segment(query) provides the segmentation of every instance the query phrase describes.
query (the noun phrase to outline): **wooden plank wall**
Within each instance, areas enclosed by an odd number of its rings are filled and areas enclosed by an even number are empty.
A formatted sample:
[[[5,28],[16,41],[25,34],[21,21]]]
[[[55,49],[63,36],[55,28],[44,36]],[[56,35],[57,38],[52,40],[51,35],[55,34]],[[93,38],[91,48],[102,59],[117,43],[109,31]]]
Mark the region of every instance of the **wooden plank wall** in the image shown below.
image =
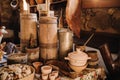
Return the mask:
[[[82,0],[82,8],[100,8],[113,7],[120,7],[120,0]]]
[[[0,27],[1,25],[1,2],[0,4]]]

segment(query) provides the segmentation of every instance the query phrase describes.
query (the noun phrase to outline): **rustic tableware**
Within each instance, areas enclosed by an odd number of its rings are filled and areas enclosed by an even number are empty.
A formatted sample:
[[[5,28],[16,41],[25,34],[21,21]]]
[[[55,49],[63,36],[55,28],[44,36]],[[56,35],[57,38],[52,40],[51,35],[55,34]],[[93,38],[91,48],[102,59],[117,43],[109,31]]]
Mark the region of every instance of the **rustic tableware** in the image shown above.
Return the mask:
[[[27,54],[25,53],[12,53],[8,55],[7,60],[7,64],[17,64],[19,63],[22,64],[20,63],[25,64],[27,63]]]
[[[13,76],[9,76],[9,79],[11,79],[12,80],[14,75],[14,78],[16,78],[16,77],[20,79],[17,79],[17,80],[34,80],[35,70],[32,66],[26,65],[25,64],[12,64],[12,66],[11,65],[9,65],[5,67],[2,67],[2,69],[3,71],[0,72],[3,72],[4,74],[0,76],[0,80],[9,80],[7,79],[9,71],[11,72],[11,75],[13,74]],[[26,67],[24,73],[23,73],[23,70],[21,70],[20,65],[22,68],[23,69],[23,67],[28,66],[26,71]],[[4,73],[4,70],[7,70],[8,71],[8,73],[7,72],[6,73]],[[17,75],[22,75],[21,77],[23,78],[20,78],[20,76]],[[2,79],[1,79],[1,76],[3,76],[4,75],[4,77],[2,77]],[[25,75],[26,73],[28,73],[28,75]],[[14,74],[15,73],[17,72],[18,74]],[[18,66],[15,65],[19,65],[19,69]],[[5,77],[5,74],[7,77]],[[16,80],[16,79],[14,79],[14,80]],[[6,73],[7,73],[7,76]],[[12,79],[11,78],[12,77]],[[3,78],[5,78],[3,79]],[[13,69],[12,69],[13,68]],[[29,68],[29,69],[28,69]],[[22,72],[21,71],[22,71]],[[21,72],[21,73],[20,72]],[[10,75],[10,74],[9,74]],[[24,76],[23,76],[24,75]],[[6,79],[5,79],[6,78]]]
[[[52,71],[52,74],[56,75],[55,76],[56,79],[58,76],[59,71]]]
[[[47,65],[43,66],[42,65],[41,70],[42,74],[47,74],[51,73],[52,69],[52,67]]]
[[[89,66],[93,66],[93,67],[97,65],[99,61],[97,53],[98,52],[94,50],[90,50],[85,52],[87,53],[89,57],[90,57],[92,58],[88,60],[88,62]]]
[[[92,59],[90,57],[89,58],[87,54],[83,52],[78,49],[77,50],[77,51],[72,52],[67,55],[69,56],[64,58],[67,60],[69,60],[69,62],[71,65],[78,66],[82,66],[86,64],[88,59]]]
[[[49,74],[49,79],[51,80],[55,80],[56,77],[55,74],[51,74],[53,73]]]
[[[40,73],[40,67],[44,64],[41,62],[33,62],[33,67],[35,68],[35,72],[38,73]]]
[[[44,80],[48,80],[48,74],[42,74],[42,79]]]
[[[76,66],[72,65],[69,63],[70,68],[76,72],[77,73],[79,73],[86,68],[88,64],[86,63],[85,65],[81,66]]]
[[[35,70],[32,66],[31,68],[32,72],[32,74],[31,74],[26,77],[22,79],[19,80],[34,80]]]
[[[98,58],[97,51],[93,50],[89,50],[91,51],[86,51],[86,53],[87,53],[89,57],[91,57],[90,61],[91,60],[92,61],[96,61]]]

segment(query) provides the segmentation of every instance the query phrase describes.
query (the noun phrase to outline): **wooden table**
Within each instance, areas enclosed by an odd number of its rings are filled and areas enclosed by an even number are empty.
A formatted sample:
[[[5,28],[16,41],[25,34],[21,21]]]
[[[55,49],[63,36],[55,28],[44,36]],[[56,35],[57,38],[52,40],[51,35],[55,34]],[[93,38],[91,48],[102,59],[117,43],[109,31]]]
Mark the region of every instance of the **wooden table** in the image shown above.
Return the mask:
[[[103,80],[107,79],[106,78],[105,72],[103,68],[101,67],[96,69],[88,68],[87,68],[80,73],[79,77],[73,79],[68,77],[61,77],[61,80],[100,80],[98,79]]]
[[[95,69],[94,68],[87,68],[80,73],[77,78],[71,78],[66,76],[59,76],[59,79],[56,80],[105,80],[106,79],[106,75],[104,70],[104,68],[100,67]],[[37,77],[35,76],[35,79],[34,80],[43,80],[40,77]],[[73,74],[74,77],[75,73]],[[41,76],[41,74],[39,76]],[[38,75],[38,74],[37,75]]]

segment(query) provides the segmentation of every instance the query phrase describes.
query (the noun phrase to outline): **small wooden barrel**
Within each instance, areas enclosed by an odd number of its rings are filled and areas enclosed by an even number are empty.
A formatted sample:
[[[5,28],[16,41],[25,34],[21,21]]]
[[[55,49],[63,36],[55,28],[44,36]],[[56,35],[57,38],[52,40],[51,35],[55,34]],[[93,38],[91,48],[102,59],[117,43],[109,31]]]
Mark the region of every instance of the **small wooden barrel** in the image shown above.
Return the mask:
[[[28,61],[29,63],[34,62],[39,60],[39,47],[35,48],[26,48],[26,52],[28,56]]]
[[[41,58],[46,60],[47,59],[57,59],[57,55],[58,57],[57,52],[57,43],[58,39],[57,38],[57,18],[55,17],[40,17],[40,21],[38,22],[40,22],[39,26],[40,24],[39,31],[39,36],[40,50],[40,54]]]
[[[21,29],[20,34],[20,46],[22,51],[25,51],[25,47],[28,46],[28,42],[29,42],[31,35],[33,39],[35,41],[36,41],[36,42],[36,43],[33,44],[37,44],[37,41],[35,40],[37,40],[37,30],[36,32],[37,28],[37,15],[33,13],[30,14],[20,14],[20,31]]]

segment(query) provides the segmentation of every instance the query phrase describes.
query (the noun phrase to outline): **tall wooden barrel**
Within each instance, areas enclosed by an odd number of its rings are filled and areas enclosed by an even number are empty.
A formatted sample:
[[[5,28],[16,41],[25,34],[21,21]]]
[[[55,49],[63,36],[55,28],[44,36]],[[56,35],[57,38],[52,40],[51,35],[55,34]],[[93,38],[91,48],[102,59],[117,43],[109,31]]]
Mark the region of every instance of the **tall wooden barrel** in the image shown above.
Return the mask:
[[[55,17],[40,17],[40,21],[38,22],[40,22],[39,27],[40,25],[39,30],[39,36],[40,50],[40,54],[41,58],[45,60],[52,59],[57,59],[58,54],[57,53],[57,40],[58,42],[57,35],[57,18]]]
[[[29,43],[28,43],[30,39],[31,35],[33,37],[31,38],[35,41],[34,44],[37,44],[37,30],[36,32],[37,28],[36,30],[37,26],[36,28],[37,24],[37,15],[33,13],[29,14],[20,14],[20,46],[22,51],[24,52],[25,51],[25,47],[28,46]]]

